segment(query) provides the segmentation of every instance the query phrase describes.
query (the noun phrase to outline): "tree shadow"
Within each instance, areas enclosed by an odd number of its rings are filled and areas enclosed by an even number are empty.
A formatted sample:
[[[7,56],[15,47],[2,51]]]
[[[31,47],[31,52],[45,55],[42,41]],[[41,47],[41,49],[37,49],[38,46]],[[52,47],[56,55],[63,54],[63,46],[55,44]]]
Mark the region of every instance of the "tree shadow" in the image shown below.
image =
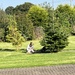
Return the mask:
[[[9,52],[14,51],[15,51],[15,49],[0,49],[0,51],[11,51]]]
[[[57,53],[55,52],[50,52],[50,50],[45,50],[44,46],[43,48],[38,50],[34,50],[34,53],[32,54],[36,54],[39,53],[37,54],[44,53]],[[0,47],[0,51],[5,51],[10,52],[17,51],[14,49],[1,49]],[[27,50],[25,49],[20,49],[19,51],[23,53],[27,53]]]
[[[50,53],[50,51],[45,51],[39,50],[35,50],[35,53],[40,53],[38,54],[43,53]]]
[[[19,50],[23,53],[26,53],[28,51],[25,49],[21,49]]]
[[[35,53],[50,53],[48,50],[47,52],[45,47],[41,48],[40,50],[36,50]]]
[[[46,49],[44,46],[42,49],[34,51],[36,52],[34,53],[57,53],[57,51],[53,51],[47,50]]]

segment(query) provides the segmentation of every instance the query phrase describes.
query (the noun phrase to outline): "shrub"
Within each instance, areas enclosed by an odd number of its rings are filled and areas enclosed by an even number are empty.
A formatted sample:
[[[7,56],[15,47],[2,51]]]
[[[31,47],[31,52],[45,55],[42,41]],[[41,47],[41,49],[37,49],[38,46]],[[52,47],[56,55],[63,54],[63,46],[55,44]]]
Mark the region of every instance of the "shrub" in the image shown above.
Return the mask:
[[[45,47],[46,51],[48,50],[48,51],[52,52],[56,52],[61,51],[64,47],[68,45],[68,39],[67,41],[68,35],[66,32],[66,30],[64,30],[62,26],[59,26],[59,24],[52,24],[54,25],[50,24],[45,28],[45,35],[42,41],[41,40],[41,45]]]

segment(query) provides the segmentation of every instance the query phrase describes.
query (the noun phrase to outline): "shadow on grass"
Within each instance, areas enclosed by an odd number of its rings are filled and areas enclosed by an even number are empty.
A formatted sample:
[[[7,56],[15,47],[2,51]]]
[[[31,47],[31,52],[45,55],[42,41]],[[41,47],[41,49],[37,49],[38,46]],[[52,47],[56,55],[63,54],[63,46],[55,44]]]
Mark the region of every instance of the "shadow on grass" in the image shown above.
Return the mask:
[[[46,51],[44,52],[40,50],[36,50],[35,53],[50,53],[50,51]]]
[[[0,51],[4,51],[11,52],[15,51],[19,52],[26,53],[26,49],[18,49],[20,50],[12,49],[0,49]]]
[[[41,50],[34,50],[34,53],[32,54],[40,53],[50,53],[50,51],[46,51],[44,52],[40,49]],[[23,53],[27,53],[27,50],[25,49],[20,49],[19,51]]]
[[[34,53],[57,53],[59,51],[54,50],[56,51],[47,50],[44,46],[42,49],[34,51],[36,52]]]
[[[41,53],[57,53],[57,51],[51,52],[53,51],[48,50],[47,51],[45,47],[42,48],[37,50],[34,50],[34,53],[32,52],[30,53],[36,54],[36,53],[40,54]],[[21,50],[23,53],[27,53],[27,50],[26,49],[22,49]]]
[[[0,51],[15,51],[15,49],[0,49]]]
[[[44,53],[53,53],[49,51],[51,50],[47,50],[41,49],[39,50],[33,50],[35,51],[34,54],[36,54],[39,53],[37,54]],[[5,51],[10,52],[17,51],[15,49],[0,49],[0,51]],[[18,50],[18,51],[23,53],[27,53],[27,50],[25,49],[22,49]],[[54,53],[56,53],[55,51]]]

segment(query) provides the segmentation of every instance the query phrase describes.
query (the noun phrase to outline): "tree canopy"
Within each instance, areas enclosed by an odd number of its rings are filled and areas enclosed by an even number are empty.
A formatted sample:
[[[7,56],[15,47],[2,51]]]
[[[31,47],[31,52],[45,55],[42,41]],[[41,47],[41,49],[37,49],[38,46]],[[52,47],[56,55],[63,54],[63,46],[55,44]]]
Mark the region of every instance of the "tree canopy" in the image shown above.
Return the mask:
[[[47,21],[47,18],[48,14],[47,10],[39,6],[32,6],[29,11],[28,14],[29,19],[30,18],[33,23],[34,26],[44,26]]]
[[[75,7],[72,7],[68,5],[60,5],[55,9],[50,6],[50,3],[45,2],[45,3],[39,5],[35,5],[31,3],[27,2],[23,3],[25,4],[18,5],[15,7],[10,6],[5,9],[5,11],[4,11],[0,9],[0,41],[5,41],[9,42],[6,39],[6,37],[10,38],[10,34],[13,38],[12,34],[13,36],[14,34],[18,34],[14,36],[17,36],[15,37],[14,38],[20,37],[20,38],[22,37],[23,39],[27,40],[31,40],[36,39],[42,37],[41,40],[42,38],[42,43],[41,43],[45,48],[46,46],[46,50],[50,50],[50,52],[57,51],[57,52],[59,51],[68,45],[68,39],[67,41],[68,36],[73,35],[71,34],[75,35]],[[7,16],[11,16],[9,15],[14,16],[15,16],[15,19],[13,18],[8,17],[7,19]],[[15,29],[12,29],[13,28]]]

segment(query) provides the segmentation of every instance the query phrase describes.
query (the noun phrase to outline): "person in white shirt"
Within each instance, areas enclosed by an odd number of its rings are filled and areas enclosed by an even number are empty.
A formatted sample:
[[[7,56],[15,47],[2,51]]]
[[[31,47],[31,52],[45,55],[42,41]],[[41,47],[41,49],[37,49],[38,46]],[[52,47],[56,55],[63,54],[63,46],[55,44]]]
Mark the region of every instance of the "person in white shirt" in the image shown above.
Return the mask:
[[[32,42],[30,42],[30,43],[27,47],[27,53],[34,53],[33,46]]]

